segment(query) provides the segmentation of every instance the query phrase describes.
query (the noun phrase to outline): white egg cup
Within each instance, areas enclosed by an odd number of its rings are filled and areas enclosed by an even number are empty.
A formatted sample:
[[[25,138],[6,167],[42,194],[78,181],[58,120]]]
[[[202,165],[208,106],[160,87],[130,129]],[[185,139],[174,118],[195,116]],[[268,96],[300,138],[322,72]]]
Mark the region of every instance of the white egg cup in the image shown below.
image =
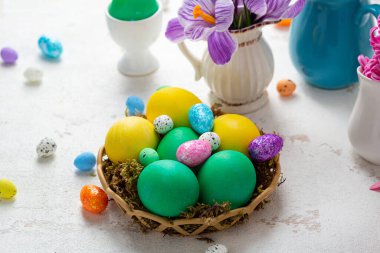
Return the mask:
[[[159,62],[150,51],[149,48],[157,39],[160,34],[162,26],[162,9],[163,9],[161,1],[157,1],[159,6],[155,14],[145,19],[136,21],[126,21],[113,18],[109,13],[108,7],[106,11],[106,18],[109,31],[114,41],[126,51],[118,63],[118,70],[123,74],[129,76],[142,76],[150,74],[156,71],[159,67]]]

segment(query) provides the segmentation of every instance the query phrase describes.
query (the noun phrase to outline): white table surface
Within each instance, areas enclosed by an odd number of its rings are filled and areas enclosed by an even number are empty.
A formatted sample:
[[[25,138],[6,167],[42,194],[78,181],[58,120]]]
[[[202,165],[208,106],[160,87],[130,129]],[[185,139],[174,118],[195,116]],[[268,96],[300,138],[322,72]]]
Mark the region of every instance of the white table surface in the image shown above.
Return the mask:
[[[153,48],[161,63],[161,68],[153,75],[141,78],[126,78],[117,72],[116,67],[121,51],[110,38],[105,24],[104,11],[108,1],[92,0],[0,0],[0,47],[9,45],[17,49],[20,57],[15,67],[0,66],[0,177],[10,178],[19,187],[15,201],[0,201],[0,252],[176,252],[203,253],[209,244],[192,238],[164,236],[156,232],[144,234],[111,202],[106,212],[101,215],[92,215],[83,211],[79,199],[80,188],[86,184],[100,184],[97,177],[75,174],[72,160],[82,151],[96,152],[103,143],[107,130],[116,119],[123,117],[125,100],[130,95],[138,95],[146,99],[159,85],[172,85],[187,88],[206,100],[208,89],[203,80],[198,83],[193,81],[193,70],[176,46],[165,39],[163,34]],[[305,85],[290,62],[288,51],[288,32],[269,27],[263,30],[272,47],[276,64],[275,76],[268,90],[270,101],[262,110],[248,116],[266,131],[278,131],[286,139],[281,161],[286,182],[278,189],[264,209],[253,214],[248,222],[225,231],[207,235],[219,243],[225,244],[232,253],[268,252],[380,252],[380,193],[368,191],[370,185],[380,180],[380,167],[369,164],[353,152],[347,137],[347,124],[357,93],[357,87],[336,91],[324,91]],[[43,33],[57,36],[63,42],[64,52],[61,62],[53,63],[42,60],[37,44],[38,37]],[[59,146],[55,158],[41,161],[37,159],[35,149],[37,143],[46,136],[53,137]],[[281,78],[291,78],[299,85],[296,94],[292,99],[280,99],[275,89],[275,83]],[[24,83],[23,71],[30,66],[40,67],[45,73],[43,84],[33,86]],[[165,13],[165,22],[174,15],[181,1],[172,1],[170,11]]]

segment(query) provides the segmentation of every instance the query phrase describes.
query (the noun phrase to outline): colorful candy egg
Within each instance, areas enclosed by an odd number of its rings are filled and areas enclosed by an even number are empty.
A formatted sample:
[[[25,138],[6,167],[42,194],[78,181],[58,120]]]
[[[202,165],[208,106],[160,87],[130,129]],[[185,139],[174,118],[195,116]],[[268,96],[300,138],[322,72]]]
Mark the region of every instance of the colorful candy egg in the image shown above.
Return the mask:
[[[196,104],[190,108],[188,116],[191,127],[199,134],[202,134],[206,132],[212,131],[214,124],[214,116],[212,111],[207,105],[203,104]]]
[[[173,129],[174,125],[173,121],[169,116],[165,115],[161,115],[155,119],[153,123],[155,131],[160,134],[165,134],[169,132],[169,131]]]
[[[12,199],[17,193],[17,189],[13,182],[10,181],[10,180],[3,178],[4,179],[0,179],[0,198],[7,199]]]
[[[203,134],[199,137],[199,140],[208,141],[211,146],[213,151],[217,150],[220,146],[221,143],[220,138],[216,133],[212,132],[207,132]]]
[[[17,62],[18,56],[17,52],[13,49],[9,47],[6,47],[1,49],[0,54],[1,58],[5,65],[6,64],[13,64]]]
[[[241,115],[233,114],[225,114],[215,119],[214,124],[214,132],[220,137],[221,143],[219,150],[235,150],[240,152],[244,154],[249,157],[248,149],[247,148],[250,142],[257,137],[260,136],[260,131],[253,122],[249,119]]]
[[[289,80],[280,80],[277,85],[277,91],[279,92],[280,96],[287,97],[292,96],[294,92],[296,89],[296,85],[293,81]]]
[[[199,194],[199,187],[197,179],[193,172],[185,165],[176,161],[170,160],[161,160],[150,164],[143,170],[138,179],[137,187],[139,197],[146,208],[151,212],[158,215],[166,217],[177,217],[189,207],[194,205],[197,202]]]
[[[136,96],[131,96],[127,98],[126,104],[129,116],[134,116],[143,114],[145,107],[144,103],[142,99]]]
[[[53,139],[51,138],[45,137],[47,138],[42,139],[38,145],[37,144],[36,150],[38,157],[42,158],[46,158],[52,156],[56,152],[57,146],[57,145]]]
[[[157,148],[157,151],[159,155],[160,159],[176,160],[176,153],[178,148],[181,144],[191,140],[196,140],[198,139],[198,135],[190,128],[186,127],[179,127],[172,130],[163,137]]]
[[[264,162],[273,159],[281,150],[283,146],[283,140],[280,136],[273,134],[266,134],[261,136],[260,136],[253,140],[249,145],[248,149],[251,157],[253,161],[258,162]]]
[[[199,98],[192,93],[184,89],[179,88],[175,87],[166,87],[155,92],[149,99],[147,105],[146,114],[148,121],[153,122],[159,115],[168,115],[172,119],[174,123],[174,127],[179,127],[183,126],[190,127],[188,116],[189,109],[194,105],[201,102]]]
[[[256,182],[256,174],[255,169],[251,161],[243,154],[239,152],[231,150],[225,150],[214,154],[203,164],[198,174],[198,179],[200,187],[200,199],[202,203],[213,205],[216,201],[217,203],[230,202],[231,204],[231,208],[234,209],[241,207],[248,203],[251,198],[255,188]]]
[[[61,55],[63,51],[63,48],[61,42],[57,40],[46,37],[48,36],[43,35],[39,38],[38,42],[39,48],[40,48],[43,55],[48,58],[54,59],[58,59]]]
[[[146,148],[142,150],[139,155],[139,159],[140,163],[144,166],[146,166],[150,164],[159,160],[159,156],[156,150],[155,150],[151,148]]]
[[[77,156],[74,161],[74,164],[77,169],[81,171],[91,171],[94,167],[96,163],[96,157],[93,153],[89,152],[84,152]]]
[[[116,122],[110,129],[107,134],[105,143],[105,147],[106,153],[111,161],[115,163],[120,162],[124,162],[130,159],[138,159],[141,150],[148,147],[155,149],[157,146],[159,138],[157,134],[154,130],[153,124],[141,117],[133,116],[131,117],[126,117]]]
[[[204,252],[207,253],[228,253],[228,251],[227,247],[221,244],[215,244],[211,246]]]
[[[92,213],[98,214],[105,210],[108,204],[108,198],[106,194],[102,189],[97,186],[93,185],[85,185],[81,190],[80,195],[80,199],[82,203],[83,208],[88,211]]]
[[[26,79],[28,83],[40,83],[42,80],[43,76],[43,72],[40,70],[36,68],[30,67],[24,71],[24,76]]]
[[[178,161],[190,167],[194,167],[199,165],[201,164],[211,155],[212,151],[211,145],[206,141],[198,140],[192,140],[194,141],[189,141],[182,144],[181,144],[177,150],[176,155]]]

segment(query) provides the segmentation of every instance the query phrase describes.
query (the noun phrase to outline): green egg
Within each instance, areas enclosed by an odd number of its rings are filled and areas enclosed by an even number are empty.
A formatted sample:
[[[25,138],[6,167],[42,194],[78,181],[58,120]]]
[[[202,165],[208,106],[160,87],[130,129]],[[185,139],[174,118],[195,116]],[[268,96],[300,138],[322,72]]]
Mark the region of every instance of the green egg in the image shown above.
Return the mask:
[[[247,204],[251,198],[256,185],[256,174],[255,169],[251,161],[243,154],[239,152],[230,150],[226,150],[213,154],[203,165],[198,174],[198,179],[200,187],[200,198],[201,202],[211,205],[215,203],[230,202],[231,204],[231,208],[234,209],[241,207]]]
[[[0,179],[0,198],[6,199],[10,199],[14,197],[16,195],[17,191],[17,189],[13,182],[10,181],[10,180],[3,178],[4,179]]]
[[[137,185],[139,197],[145,207],[151,212],[158,215],[166,217],[177,217],[189,207],[195,205],[199,196],[199,185],[196,177],[192,171],[185,165],[176,161],[170,160],[161,160],[150,164],[143,170],[139,177]]]
[[[179,127],[172,130],[164,136],[158,146],[157,151],[159,155],[160,159],[174,160],[178,160],[176,158],[176,153],[179,146],[185,142],[192,140],[196,140],[198,139],[198,135],[190,128],[186,127]]]
[[[135,21],[145,19],[151,16],[156,13],[159,7],[157,0],[113,0],[109,7],[109,14],[113,17],[120,20],[131,21]]]
[[[159,160],[159,156],[156,150],[155,150],[151,148],[146,148],[142,150],[139,155],[139,159],[140,163],[144,166],[146,166],[154,162]]]

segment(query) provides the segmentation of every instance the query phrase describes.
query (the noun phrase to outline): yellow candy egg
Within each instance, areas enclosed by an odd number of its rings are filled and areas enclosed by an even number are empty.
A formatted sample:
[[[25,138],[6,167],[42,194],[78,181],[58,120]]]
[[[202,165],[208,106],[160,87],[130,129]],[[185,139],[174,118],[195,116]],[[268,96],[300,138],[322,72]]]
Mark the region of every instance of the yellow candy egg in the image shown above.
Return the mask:
[[[105,142],[105,147],[106,153],[111,161],[115,163],[118,162],[124,162],[130,159],[135,159],[138,161],[139,154],[142,149],[147,148],[156,148],[159,140],[158,136],[154,130],[153,124],[144,118],[134,116],[132,117],[127,117],[123,119],[116,122],[110,129],[107,134]]]
[[[174,87],[166,87],[155,92],[150,98],[147,104],[146,115],[149,121],[153,122],[155,118],[161,115],[168,115],[172,119],[174,123],[174,127],[182,127],[180,126],[190,127],[188,116],[189,109],[196,104],[201,103],[201,100],[192,93],[186,90],[180,88]]]
[[[260,136],[260,131],[253,122],[249,119],[243,116],[235,114],[225,114],[215,119],[213,132],[219,135],[221,140],[221,144],[218,150],[233,150],[238,151],[244,154],[249,158],[248,147],[250,142],[257,137]]]
[[[17,189],[13,182],[10,181],[10,180],[3,178],[4,179],[0,179],[0,198],[6,199],[10,199],[14,197],[16,195],[17,191]]]

